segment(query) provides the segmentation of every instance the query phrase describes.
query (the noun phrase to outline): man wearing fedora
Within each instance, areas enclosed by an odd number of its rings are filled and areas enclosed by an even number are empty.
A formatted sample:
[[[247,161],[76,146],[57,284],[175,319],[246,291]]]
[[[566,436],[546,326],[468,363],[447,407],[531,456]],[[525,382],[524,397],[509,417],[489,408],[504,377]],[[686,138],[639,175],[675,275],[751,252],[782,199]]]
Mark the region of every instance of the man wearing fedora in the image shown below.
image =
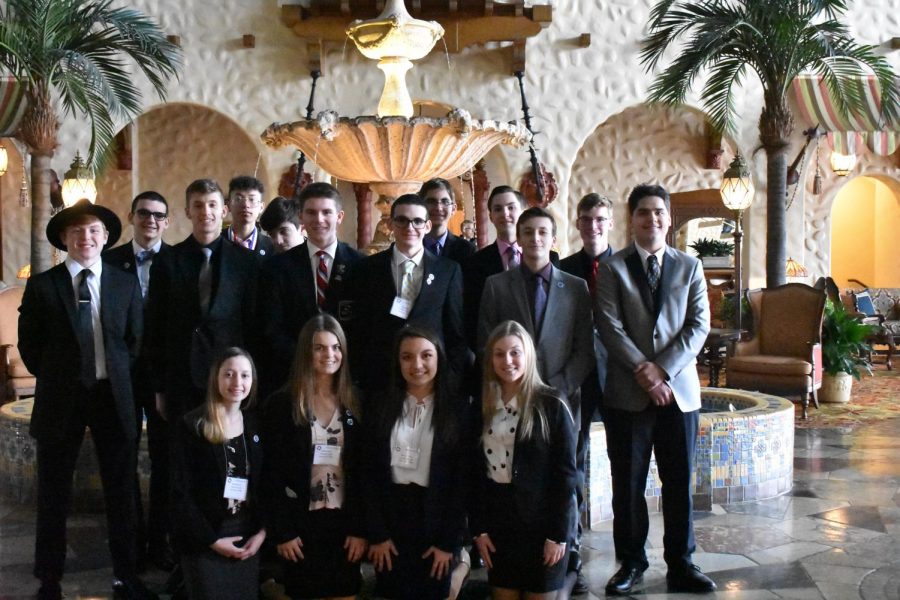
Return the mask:
[[[134,497],[135,443],[135,416],[131,372],[142,331],[142,298],[137,279],[101,261],[102,249],[115,243],[121,234],[121,223],[112,211],[83,200],[53,217],[47,227],[47,238],[54,246],[69,253],[63,263],[45,272],[33,275],[28,281],[20,308],[19,329],[19,349],[25,365],[37,378],[30,432],[37,442],[38,490],[34,575],[41,581],[38,599],[60,598],[66,551],[66,517],[70,509],[75,466],[86,427],[90,428],[97,455],[106,508],[109,542],[115,578],[115,598],[156,598],[136,576],[135,545],[136,515]]]

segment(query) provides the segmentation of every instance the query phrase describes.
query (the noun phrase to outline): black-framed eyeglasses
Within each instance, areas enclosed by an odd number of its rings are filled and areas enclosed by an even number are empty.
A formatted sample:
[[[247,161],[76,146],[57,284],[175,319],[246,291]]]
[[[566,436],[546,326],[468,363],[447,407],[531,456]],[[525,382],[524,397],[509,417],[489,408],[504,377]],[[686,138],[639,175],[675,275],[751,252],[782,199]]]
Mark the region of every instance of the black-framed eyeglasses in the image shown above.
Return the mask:
[[[138,217],[142,219],[148,219],[151,217],[157,221],[161,221],[167,218],[167,213],[162,212],[152,211],[144,208],[140,208],[135,211],[135,213]]]
[[[397,216],[392,218],[392,223],[402,229],[408,228],[411,224],[414,229],[420,230],[424,228],[427,222],[427,219],[417,218],[410,219],[404,216]]]

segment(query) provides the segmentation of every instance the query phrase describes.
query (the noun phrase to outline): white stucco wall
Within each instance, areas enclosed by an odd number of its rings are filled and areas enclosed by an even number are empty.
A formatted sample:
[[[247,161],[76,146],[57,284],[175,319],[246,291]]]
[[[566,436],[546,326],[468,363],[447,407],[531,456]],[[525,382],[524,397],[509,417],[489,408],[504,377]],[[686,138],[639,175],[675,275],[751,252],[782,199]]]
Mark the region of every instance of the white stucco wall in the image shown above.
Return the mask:
[[[542,160],[556,176],[561,195],[550,209],[563,221],[571,216],[571,204],[589,187],[614,181],[614,188],[594,190],[613,194],[621,202],[628,187],[649,179],[663,180],[674,191],[684,191],[698,183],[714,186],[720,177],[713,172],[685,170],[703,151],[695,148],[689,160],[684,153],[683,140],[661,140],[673,155],[656,154],[653,161],[640,165],[632,164],[642,155],[638,138],[665,136],[651,118],[632,123],[620,118],[614,132],[604,122],[643,102],[652,77],[639,67],[638,47],[651,5],[649,1],[570,0],[554,3],[553,24],[528,42],[526,86],[536,129],[542,133],[535,139]],[[281,173],[290,166],[294,156],[289,150],[271,151],[257,137],[272,121],[292,121],[304,115],[310,86],[304,42],[282,24],[277,0],[140,0],[128,3],[156,17],[167,33],[180,35],[185,55],[184,75],[169,88],[168,100],[207,106],[241,126],[261,155],[269,189],[275,190]],[[477,118],[514,119],[521,117],[517,84],[511,72],[511,48],[472,48],[451,57],[451,70],[443,53],[437,52],[417,63],[407,78],[412,98],[434,100],[463,107]],[[316,95],[316,110],[331,108],[347,116],[373,113],[382,87],[382,73],[350,45],[343,52],[341,47],[327,47]],[[789,212],[789,253],[819,274],[828,271],[828,217],[833,190],[818,197],[800,194]],[[880,45],[898,31],[900,0],[870,0],[855,3],[847,20],[860,40]],[[761,152],[751,157],[758,193],[746,222],[751,283],[762,281],[765,237],[765,159]],[[8,208],[8,180],[3,178],[4,280],[9,282],[12,267],[27,262],[28,211]],[[741,121],[732,142],[749,155],[758,144],[757,123],[761,100],[756,83],[751,80],[737,102]],[[76,149],[85,150],[89,136],[82,120],[66,118],[60,132],[61,143],[52,166],[63,173]],[[526,151],[503,150],[512,181],[491,181],[493,185],[516,182],[527,167]],[[577,157],[600,158],[600,139],[612,140],[602,152],[620,157],[621,166],[607,173],[603,164],[582,164],[573,172]],[[857,168],[896,178],[900,173],[894,159],[874,161],[866,154]],[[194,138],[182,154],[208,154],[208,148],[223,143],[215,130]],[[173,170],[165,185],[180,190],[188,183],[186,170]],[[592,46],[578,49],[573,40],[581,33],[592,33]],[[243,49],[239,40],[244,32],[256,35],[256,48]],[[568,254],[573,235],[560,235],[561,250]],[[802,125],[798,118],[795,148],[799,148]],[[147,96],[148,109],[159,103],[153,96]],[[899,60],[896,52],[888,55],[896,66]],[[672,128],[693,127],[693,121]]]

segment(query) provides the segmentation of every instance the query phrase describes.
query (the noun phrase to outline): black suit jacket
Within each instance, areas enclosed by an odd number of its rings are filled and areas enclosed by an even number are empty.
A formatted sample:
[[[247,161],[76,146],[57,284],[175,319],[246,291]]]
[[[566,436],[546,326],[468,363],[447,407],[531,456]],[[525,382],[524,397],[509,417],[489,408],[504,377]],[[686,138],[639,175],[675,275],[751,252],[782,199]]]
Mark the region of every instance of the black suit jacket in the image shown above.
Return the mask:
[[[548,440],[543,439],[541,423],[536,419],[531,437],[524,441],[517,432],[514,444],[512,482],[517,510],[522,519],[548,539],[564,543],[574,531],[576,512],[575,496],[576,484],[576,466],[575,459],[576,437],[573,419],[564,402],[552,393],[552,388],[546,388],[538,397],[538,401],[543,405],[548,425]],[[492,531],[492,525],[487,518],[487,503],[491,502],[488,489],[487,463],[480,435],[478,436],[470,468],[474,479],[473,492],[470,496],[470,532],[474,535]],[[481,410],[474,411],[474,432],[483,432]]]
[[[208,314],[202,314],[199,301],[198,278],[202,257],[199,244],[192,236],[154,259],[151,270],[147,307],[147,334],[146,347],[156,378],[156,391],[166,393],[168,413],[175,415],[182,414],[198,403],[206,386],[209,369],[216,353],[226,347],[233,346],[249,347],[254,343],[253,330],[259,264],[254,254],[222,237],[212,259],[213,277],[213,296]]]
[[[466,340],[470,348],[476,355],[480,354],[477,344],[479,312],[480,303],[487,278],[504,271],[503,264],[496,241],[473,253],[463,265],[464,283],[464,325]],[[550,257],[554,266],[559,266],[559,254],[552,250]]]
[[[288,392],[280,391],[267,400],[264,429],[266,462],[263,469],[264,475],[268,535],[277,545],[298,537],[305,541],[308,530],[311,473],[314,454],[310,425],[296,426],[293,420],[293,400]],[[362,426],[357,416],[348,409],[342,409],[340,418],[343,426],[344,444],[341,457],[343,474],[344,496],[342,507],[344,534],[365,538],[365,508],[363,502],[364,489],[362,455],[367,450],[364,445]]]
[[[30,427],[30,434],[40,441],[59,441],[65,436],[68,426],[84,406],[74,396],[82,389],[79,383],[81,350],[77,335],[77,311],[72,280],[64,263],[45,272],[34,275],[28,280],[20,308],[19,327],[19,348],[24,364],[36,378],[35,400]],[[135,407],[133,399],[131,374],[134,361],[137,355],[143,326],[141,294],[137,280],[104,262],[100,280],[100,312],[108,377],[116,407],[116,415],[110,415],[127,439],[135,439]]]
[[[462,308],[462,277],[459,265],[450,260],[438,258],[425,249],[423,260],[424,271],[421,289],[406,320],[389,314],[397,291],[392,272],[392,248],[368,257],[359,262],[353,271],[350,289],[353,296],[353,317],[351,329],[350,353],[354,377],[365,392],[381,391],[387,387],[392,364],[394,339],[398,331],[407,323],[427,328],[436,333],[443,341],[451,367],[459,378],[471,359],[463,337]]]
[[[474,254],[476,250],[474,244],[449,232],[448,231],[444,246],[441,250],[440,256],[455,261],[462,267],[467,259]]]
[[[262,345],[257,353],[260,364],[261,378],[264,382],[264,393],[274,391],[286,381],[294,356],[298,334],[305,323],[320,312],[317,302],[314,276],[309,257],[308,243],[304,243],[264,262],[260,269],[258,304],[258,316]],[[349,300],[347,281],[351,267],[363,258],[362,254],[343,242],[338,242],[329,280],[324,311],[345,322],[348,315],[340,315],[340,303]]]
[[[453,552],[460,546],[465,520],[465,499],[467,495],[467,464],[466,460],[467,436],[464,425],[472,419],[460,413],[457,442],[450,444],[445,442],[435,429],[430,463],[429,480],[425,502],[424,529],[426,537],[425,545],[433,545],[447,552]],[[386,517],[389,512],[387,505],[391,499],[392,478],[390,440],[393,424],[386,423],[382,412],[383,402],[376,402],[366,421],[368,434],[366,480],[367,526],[369,539],[372,544],[381,543],[392,537]]]
[[[260,262],[276,255],[274,243],[272,239],[262,231],[258,224],[257,227],[257,239],[255,248],[250,250]],[[236,242],[228,238],[229,227],[225,227],[222,231],[222,235],[223,239],[243,248],[248,249]]]
[[[592,269],[592,258],[581,250],[560,261],[560,269],[587,281]],[[600,393],[602,393],[606,380],[606,369],[608,354],[595,327],[594,334],[594,347],[596,363],[596,375]],[[600,262],[607,260],[615,251],[609,246],[606,251],[600,257]]]
[[[225,481],[225,451],[222,444],[212,444],[204,438],[199,428],[198,420],[205,410],[204,405],[182,416],[175,427],[173,502],[173,530],[177,547],[183,553],[194,553],[204,551],[219,538],[219,531],[223,521],[228,516],[227,501],[223,496]],[[263,451],[256,417],[252,411],[244,412],[244,433],[250,466],[247,510],[251,511],[251,522],[254,533],[262,527],[260,503],[263,459]]]

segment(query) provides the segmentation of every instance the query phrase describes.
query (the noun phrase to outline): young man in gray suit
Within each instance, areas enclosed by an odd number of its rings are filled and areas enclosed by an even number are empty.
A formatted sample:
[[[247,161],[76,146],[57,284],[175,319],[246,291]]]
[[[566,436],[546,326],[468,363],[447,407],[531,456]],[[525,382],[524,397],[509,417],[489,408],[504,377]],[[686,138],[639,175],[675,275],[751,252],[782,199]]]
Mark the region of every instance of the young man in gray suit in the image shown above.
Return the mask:
[[[605,586],[607,595],[629,594],[648,567],[645,547],[649,523],[644,493],[651,451],[654,447],[662,487],[664,526],[664,557],[668,567],[667,580],[670,592],[712,593],[717,586],[692,563],[691,555],[695,549],[690,482],[699,418],[700,388],[695,359],[702,349],[711,324],[704,274],[698,259],[667,246],[665,239],[671,223],[669,194],[662,186],[645,184],[635,187],[628,199],[634,243],[600,264],[596,295],[596,324],[608,353],[607,377],[603,400],[603,414],[612,473],[614,545],[622,565]]]

